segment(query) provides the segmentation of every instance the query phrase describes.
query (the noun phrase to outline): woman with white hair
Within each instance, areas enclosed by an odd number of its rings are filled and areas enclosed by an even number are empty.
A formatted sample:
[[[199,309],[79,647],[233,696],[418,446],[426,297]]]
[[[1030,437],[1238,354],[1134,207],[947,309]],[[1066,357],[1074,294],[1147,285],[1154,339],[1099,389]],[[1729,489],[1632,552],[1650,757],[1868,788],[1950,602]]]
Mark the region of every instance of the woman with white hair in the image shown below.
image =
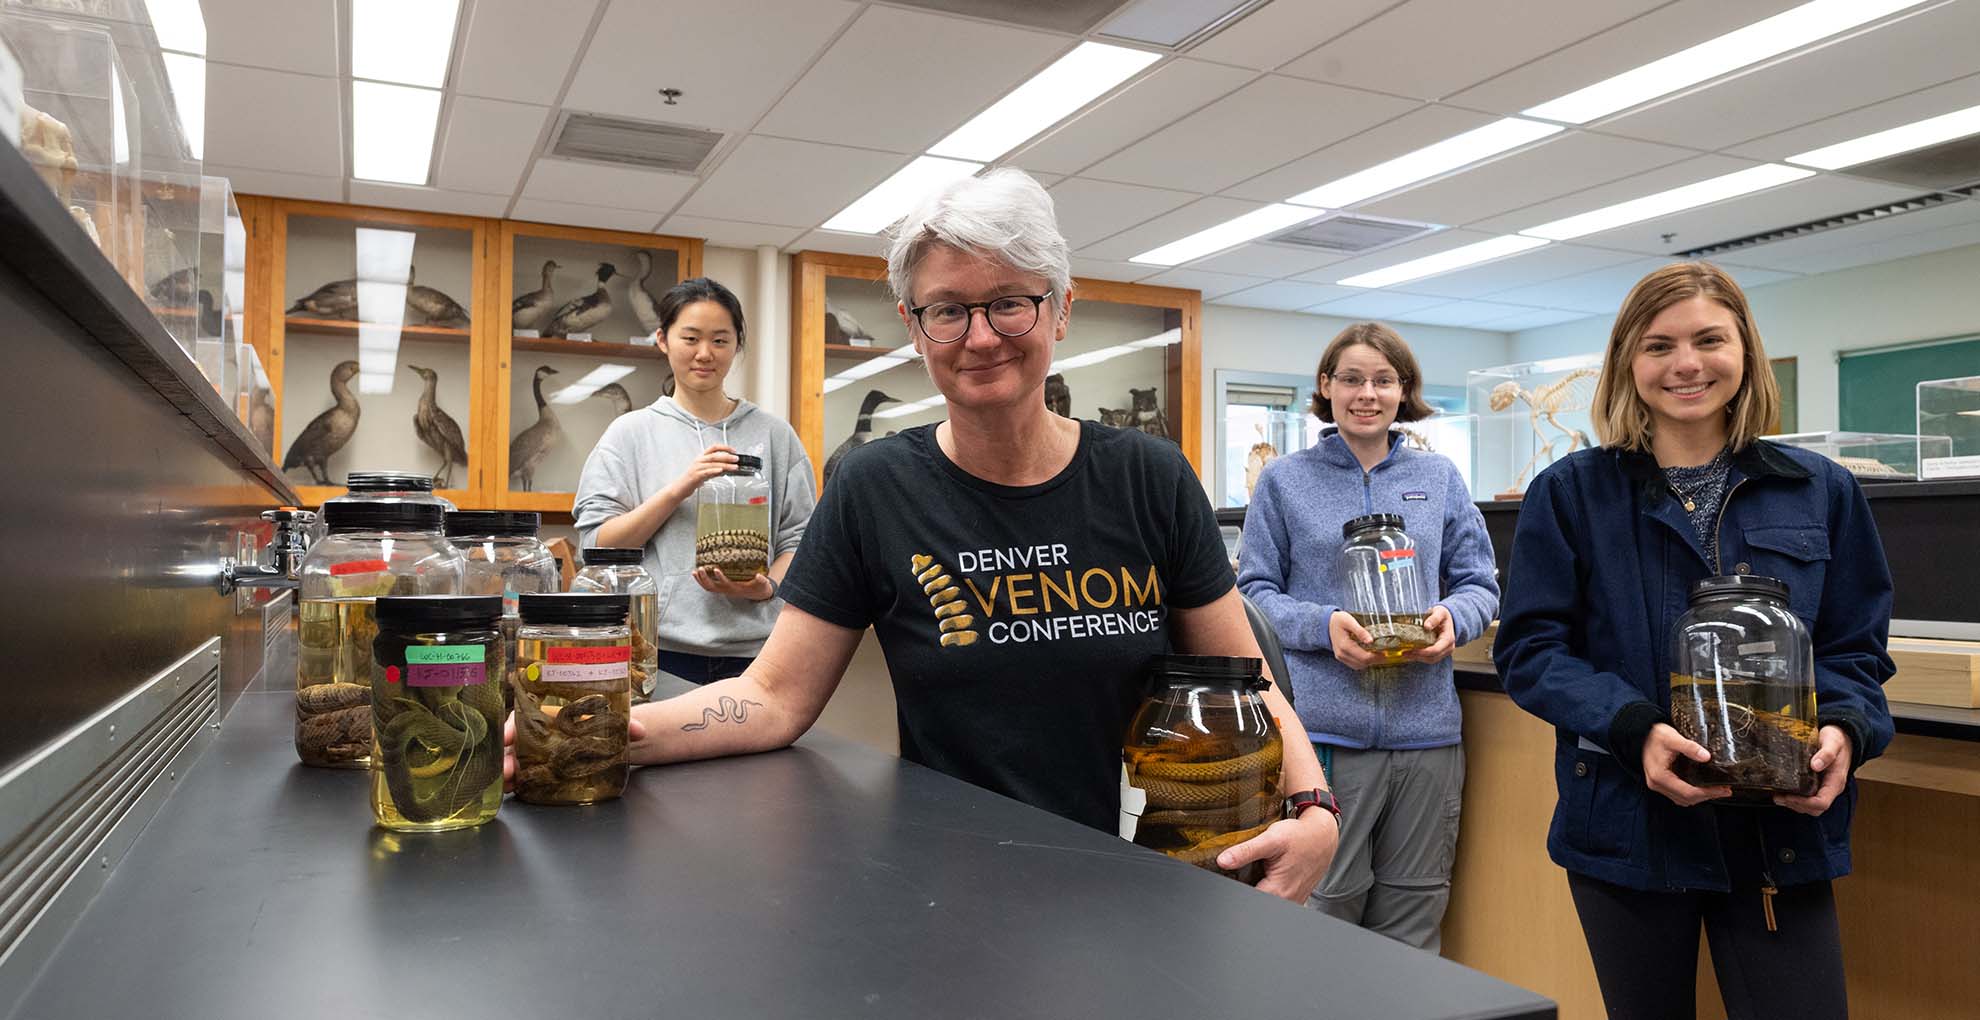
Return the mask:
[[[790,744],[818,719],[867,627],[874,627],[893,675],[902,757],[1111,833],[1118,823],[1121,749],[1150,658],[1168,651],[1258,657],[1208,499],[1179,449],[1150,435],[1052,415],[1042,397],[1055,345],[1066,336],[1073,306],[1068,251],[1046,191],[1021,171],[1001,170],[953,183],[927,198],[899,224],[889,252],[889,278],[914,345],[947,405],[948,420],[864,444],[847,457],[826,490],[780,589],[785,606],[759,657],[744,674],[635,711],[633,761],[659,763],[766,750]],[[1332,795],[1294,712],[1275,687],[1263,693],[1284,733],[1288,817],[1218,856],[1223,869],[1265,862],[1260,889],[1302,903],[1327,868],[1339,833]]]

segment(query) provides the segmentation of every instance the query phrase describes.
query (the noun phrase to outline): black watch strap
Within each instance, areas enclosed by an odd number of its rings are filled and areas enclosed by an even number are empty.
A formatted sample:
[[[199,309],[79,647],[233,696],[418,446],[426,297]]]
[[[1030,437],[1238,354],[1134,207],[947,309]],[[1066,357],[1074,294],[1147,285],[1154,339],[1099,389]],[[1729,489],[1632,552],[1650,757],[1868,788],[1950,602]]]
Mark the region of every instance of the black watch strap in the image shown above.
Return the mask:
[[[1307,809],[1317,807],[1322,808],[1334,815],[1338,823],[1341,819],[1342,812],[1338,802],[1331,790],[1315,789],[1293,793],[1284,800],[1284,815],[1288,818],[1296,818]]]

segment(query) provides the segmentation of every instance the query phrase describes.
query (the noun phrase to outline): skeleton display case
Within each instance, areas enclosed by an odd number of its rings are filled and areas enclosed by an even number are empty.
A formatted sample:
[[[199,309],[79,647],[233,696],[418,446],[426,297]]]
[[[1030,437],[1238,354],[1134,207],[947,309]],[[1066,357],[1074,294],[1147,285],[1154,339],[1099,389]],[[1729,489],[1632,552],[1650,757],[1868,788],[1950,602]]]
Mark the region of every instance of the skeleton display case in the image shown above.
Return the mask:
[[[195,356],[201,369],[231,407],[239,403],[243,383],[237,349],[244,337],[246,257],[246,228],[229,182],[224,178],[202,177],[198,287],[193,299],[197,309]]]
[[[1919,445],[1917,459],[1920,477],[1930,479],[1980,476],[1980,376],[1965,377],[1921,382],[1916,387],[1916,416]]]
[[[1458,415],[1439,413],[1429,418],[1396,426],[1405,434],[1405,442],[1410,448],[1445,456],[1456,466],[1467,489],[1474,492],[1474,459],[1479,420],[1477,415],[1468,414]]]
[[[1468,372],[1466,383],[1469,409],[1477,420],[1471,468],[1473,498],[1483,501],[1519,499],[1534,476],[1550,464],[1568,454],[1596,444],[1590,413],[1601,362],[1599,353],[1503,366]]]
[[[1918,478],[1920,457],[1943,456],[1949,444],[1944,437],[1840,431],[1828,431],[1776,435],[1763,437],[1771,441],[1817,452],[1845,467],[1861,482],[1908,481]]]
[[[1225,506],[1246,506],[1264,469],[1280,457],[1308,448],[1318,442],[1325,424],[1309,412],[1302,410],[1277,410],[1251,404],[1227,403],[1225,411],[1224,446],[1220,462],[1223,466]]]

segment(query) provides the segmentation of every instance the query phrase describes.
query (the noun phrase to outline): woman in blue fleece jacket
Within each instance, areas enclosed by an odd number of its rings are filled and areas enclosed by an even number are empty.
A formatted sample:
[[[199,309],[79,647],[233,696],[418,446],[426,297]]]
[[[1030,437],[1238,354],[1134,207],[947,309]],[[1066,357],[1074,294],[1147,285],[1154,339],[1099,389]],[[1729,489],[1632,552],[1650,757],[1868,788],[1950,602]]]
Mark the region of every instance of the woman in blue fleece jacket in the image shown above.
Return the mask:
[[[1675,263],[1653,271],[1633,288],[1614,322],[1594,402],[1594,426],[1604,446],[1568,456],[1536,477],[1520,510],[1494,658],[1508,692],[1521,706],[1557,727],[1555,774],[1559,797],[1546,843],[1552,859],[1564,867],[1610,1017],[1692,1017],[1701,921],[1730,1017],[1846,1018],[1841,937],[1830,881],[1848,872],[1854,767],[1880,753],[1894,733],[1880,685],[1895,671],[1886,649],[1893,586],[1867,502],[1851,474],[1823,456],[1757,439],[1774,422],[1780,398],[1745,297],[1731,277],[1708,263]],[[1726,805],[1727,787],[1691,787],[1672,772],[1679,754],[1706,762],[1711,755],[1668,723],[1671,634],[1693,584],[1711,575],[1750,574],[1781,578],[1813,641],[1819,744],[1810,761],[1821,782],[1812,797],[1778,796],[1759,806]]]
[[[1273,623],[1285,649],[1299,717],[1318,751],[1342,809],[1342,836],[1334,862],[1310,902],[1320,910],[1421,948],[1437,951],[1456,843],[1464,769],[1459,706],[1449,659],[1454,646],[1480,637],[1497,609],[1498,592],[1489,537],[1456,466],[1444,456],[1405,448],[1391,424],[1429,417],[1416,360],[1400,336],[1384,325],[1361,322],[1343,331],[1328,345],[1319,363],[1313,413],[1336,426],[1314,447],[1278,459],[1260,477],[1247,512],[1239,585]],[[1395,667],[1392,679],[1372,685],[1364,672],[1381,659],[1364,647],[1371,635],[1338,605],[1344,585],[1335,570],[1345,522],[1377,512],[1400,514],[1417,546],[1417,562],[1438,567],[1420,574],[1435,642]]]

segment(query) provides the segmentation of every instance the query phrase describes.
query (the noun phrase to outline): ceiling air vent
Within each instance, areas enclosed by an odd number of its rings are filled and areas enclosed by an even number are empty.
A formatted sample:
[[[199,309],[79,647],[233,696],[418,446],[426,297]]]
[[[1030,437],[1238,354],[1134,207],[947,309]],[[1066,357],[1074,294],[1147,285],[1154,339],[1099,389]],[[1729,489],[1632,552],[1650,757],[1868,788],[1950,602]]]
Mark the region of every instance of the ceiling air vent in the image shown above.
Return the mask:
[[[1938,190],[1950,190],[1980,182],[1980,135],[1975,135],[1845,168],[1843,173],[1916,187]]]
[[[1364,253],[1446,229],[1438,225],[1342,214],[1336,214],[1269,237],[1268,241],[1348,255]]]
[[[702,129],[616,117],[565,111],[560,118],[549,155],[556,157],[696,175],[724,136]]]
[[[1121,7],[1121,0],[895,0],[895,5],[969,17],[1000,23],[1077,34],[1085,33]]]
[[[1675,253],[1673,257],[1690,260],[1710,257],[1733,251],[1753,247],[1915,212],[1962,200],[1960,194],[1971,195],[1975,189],[1969,188],[1953,193],[1932,193],[1719,242]]]

